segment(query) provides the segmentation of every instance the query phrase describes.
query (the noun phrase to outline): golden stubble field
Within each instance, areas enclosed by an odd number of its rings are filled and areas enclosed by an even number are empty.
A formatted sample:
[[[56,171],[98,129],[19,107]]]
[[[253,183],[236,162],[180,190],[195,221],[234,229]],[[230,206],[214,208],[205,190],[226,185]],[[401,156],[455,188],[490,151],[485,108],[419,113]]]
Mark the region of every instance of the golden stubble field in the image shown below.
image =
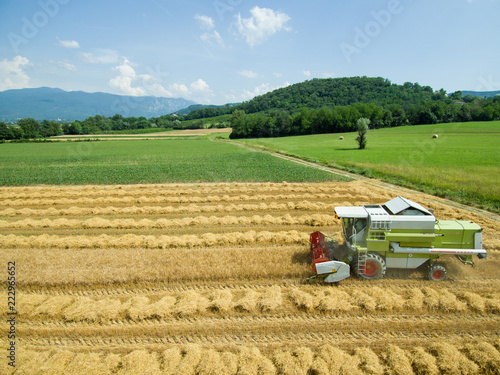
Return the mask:
[[[25,187],[0,188],[0,262],[3,266],[1,344],[0,373],[11,374],[410,374],[500,374],[500,223],[493,218],[451,207],[438,198],[374,186],[367,181],[343,183],[256,183]],[[435,210],[438,219],[474,220],[484,228],[484,247],[489,251],[487,260],[478,261],[476,270],[461,264],[456,258],[442,258],[449,268],[448,280],[442,283],[427,281],[421,271],[389,271],[383,280],[365,281],[353,277],[335,285],[304,281],[311,274],[308,235],[317,229],[340,239],[340,224],[333,214],[334,206],[382,203],[400,194]],[[16,262],[16,368],[9,367],[6,356],[8,343],[6,272],[8,261]]]

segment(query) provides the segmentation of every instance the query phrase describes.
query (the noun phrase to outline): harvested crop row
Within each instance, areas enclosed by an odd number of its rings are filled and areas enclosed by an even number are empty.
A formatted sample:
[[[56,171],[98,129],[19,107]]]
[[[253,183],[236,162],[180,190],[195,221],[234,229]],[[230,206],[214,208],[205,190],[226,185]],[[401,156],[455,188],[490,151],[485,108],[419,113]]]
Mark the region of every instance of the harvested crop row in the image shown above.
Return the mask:
[[[258,232],[254,231],[225,233],[221,234],[205,233],[199,236],[195,235],[171,236],[152,236],[128,234],[123,236],[112,236],[104,234],[97,236],[61,236],[44,234],[29,236],[7,235],[0,235],[0,242],[4,248],[102,248],[159,248],[163,249],[181,247],[191,247],[233,245],[244,245],[261,243],[292,244],[307,244],[309,240],[309,233],[303,233],[293,230],[291,231],[270,232],[264,231]]]
[[[463,292],[455,293],[450,289],[415,288],[399,291],[377,287],[363,288],[359,287],[328,289],[316,288],[311,291],[303,288],[288,288],[275,285],[270,287],[233,290],[219,289],[203,292],[192,290],[175,293],[155,294],[148,297],[144,295],[131,297],[101,298],[82,297],[65,295],[58,296],[19,294],[19,312],[20,316],[60,318],[66,321],[96,321],[160,319],[171,317],[180,317],[215,313],[225,316],[244,313],[297,313],[302,311],[310,313],[354,313],[364,311],[369,313],[406,311],[413,313],[419,312],[464,313],[477,312],[485,314],[500,314],[500,293],[479,294],[471,292]],[[499,322],[494,317],[495,325]]]
[[[0,211],[0,216],[7,217],[23,216],[30,217],[65,216],[114,215],[159,215],[189,213],[209,213],[230,212],[253,211],[275,211],[273,212],[298,210],[303,211],[322,211],[333,212],[334,207],[339,205],[334,203],[302,201],[287,201],[286,203],[276,202],[253,204],[230,204],[208,205],[199,205],[193,204],[177,206],[130,206],[122,207],[106,206],[108,207],[75,206],[68,208],[57,209],[52,207],[45,209],[24,208],[20,209],[8,208]]]
[[[253,202],[257,201],[284,200],[318,200],[331,199],[340,202],[351,202],[350,206],[356,201],[355,205],[359,205],[373,203],[373,201],[368,200],[366,196],[360,196],[355,199],[350,195],[339,195],[336,197],[325,193],[317,194],[303,193],[305,194],[259,194],[231,196],[227,195],[197,196],[142,196],[138,197],[132,196],[87,198],[89,197],[71,198],[45,199],[8,199],[0,201],[0,205],[7,207],[28,206],[64,206],[87,205],[112,204],[132,205],[137,204],[180,204],[219,203],[217,202],[232,203],[242,201]]]
[[[483,341],[474,341],[470,343],[446,343],[408,348],[402,348],[396,345],[387,345],[380,351],[364,346],[351,350],[341,349],[333,343],[327,342],[317,346],[304,346],[296,345],[292,347],[261,349],[257,346],[247,345],[217,350],[197,344],[179,345],[170,345],[157,350],[139,348],[118,354],[107,351],[74,352],[66,349],[44,350],[20,350],[17,372],[25,374],[53,373],[76,374],[178,374],[269,374],[366,374],[380,375],[387,374],[464,374],[495,373],[500,365],[500,353],[494,343]],[[15,373],[3,362],[0,368],[6,375]]]
[[[0,262],[16,259],[23,277],[17,280],[18,286],[49,287],[53,290],[60,284],[65,289],[77,287],[82,292],[94,285],[107,285],[119,283],[130,288],[138,288],[143,283],[153,283],[164,286],[172,283],[202,285],[209,283],[213,285],[232,280],[239,284],[257,280],[267,279],[273,282],[293,278],[300,281],[311,275],[309,255],[304,245],[259,243],[254,242],[247,246],[225,244],[217,246],[216,242],[224,241],[224,236],[214,236],[213,245],[202,247],[188,247],[181,241],[171,245],[178,246],[170,249],[157,248],[131,247],[125,239],[124,246],[112,248],[103,243],[101,248],[48,248],[43,246],[35,248],[0,248]],[[225,240],[234,242],[235,238],[229,238]],[[292,236],[289,242],[294,241]]]
[[[347,194],[352,198],[355,182],[349,184],[336,182],[330,183],[258,183],[240,184],[236,183],[226,184],[213,184],[195,185],[191,184],[181,185],[127,185],[105,186],[99,185],[79,186],[66,186],[62,188],[42,187],[0,188],[0,199],[19,199],[66,198],[77,198],[83,195],[94,198],[114,196],[118,197],[135,196],[177,196],[210,195],[216,194],[233,195],[267,193],[304,193],[315,194],[319,193],[336,194]]]
[[[234,217],[236,216],[201,216],[178,219],[160,219],[156,220],[142,219],[138,220],[132,219],[114,219],[94,218],[82,220],[74,219],[38,219],[40,220],[27,219],[15,221],[10,221],[0,220],[0,229],[23,228],[30,228],[34,229],[49,228],[82,228],[86,229],[97,228],[104,229],[108,228],[129,229],[144,229],[153,228],[157,229],[193,226],[203,226],[207,227],[218,226],[233,226],[238,225],[242,226],[257,225],[289,225],[332,226],[338,224],[333,215],[319,214],[295,216],[288,214],[283,216],[259,215]]]

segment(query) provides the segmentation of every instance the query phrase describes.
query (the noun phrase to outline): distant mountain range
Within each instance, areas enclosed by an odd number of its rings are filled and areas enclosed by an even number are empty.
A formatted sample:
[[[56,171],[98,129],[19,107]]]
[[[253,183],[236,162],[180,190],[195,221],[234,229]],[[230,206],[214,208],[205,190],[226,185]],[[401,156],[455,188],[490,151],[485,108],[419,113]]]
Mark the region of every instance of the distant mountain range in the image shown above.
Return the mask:
[[[0,121],[14,121],[18,119],[31,117],[40,120],[83,120],[91,116],[100,115],[108,117],[119,114],[125,117],[138,117],[143,116],[147,118],[169,114],[194,104],[195,102],[181,98],[170,98],[147,96],[140,97],[115,95],[101,92],[91,93],[80,91],[66,91],[55,88],[42,87],[38,88],[14,89],[0,92]]]
[[[466,91],[462,91],[462,96],[464,97],[467,95],[482,97],[484,98],[485,97],[487,98],[496,96],[500,95],[500,91],[470,91],[464,90]]]
[[[223,106],[201,105],[189,100],[181,98],[170,98],[147,96],[142,97],[115,95],[101,92],[91,93],[80,91],[66,91],[55,88],[42,87],[38,88],[14,89],[0,92],[0,121],[8,122],[30,117],[40,120],[62,120],[66,121],[83,120],[91,116],[100,115],[108,117],[119,114],[125,117],[157,117],[172,113],[187,114],[194,110],[192,118],[207,117],[193,115],[197,112],[203,111],[208,113],[212,116],[231,112],[229,108],[236,104],[228,104]],[[282,108],[289,109],[302,106],[315,107],[338,105],[347,105],[357,102],[378,102],[372,98],[365,98],[374,91],[365,87],[359,94],[355,89],[367,84],[378,85],[377,92],[383,89],[390,91],[391,85],[386,80],[379,78],[354,77],[325,80],[317,80],[307,81],[293,85],[256,97],[249,101],[240,105],[247,113],[273,108]],[[481,97],[491,97],[500,95],[500,91],[471,91],[463,90],[462,96],[470,95]],[[339,84],[346,83],[357,84],[347,92],[335,90]],[[405,85],[398,88],[404,91],[409,89],[414,97],[416,91],[414,86],[409,87]],[[431,96],[432,90],[429,88],[418,95]],[[415,100],[411,96],[407,95],[402,98],[405,102]],[[393,91],[387,93],[383,97],[387,99]],[[418,91],[422,91],[422,87],[418,86]]]

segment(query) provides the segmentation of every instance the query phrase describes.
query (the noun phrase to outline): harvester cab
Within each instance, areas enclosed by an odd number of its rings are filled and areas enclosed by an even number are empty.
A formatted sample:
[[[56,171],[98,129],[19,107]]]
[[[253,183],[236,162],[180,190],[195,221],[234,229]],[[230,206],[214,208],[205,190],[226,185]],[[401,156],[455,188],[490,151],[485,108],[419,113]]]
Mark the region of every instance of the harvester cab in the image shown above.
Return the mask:
[[[364,279],[378,279],[385,275],[387,268],[414,269],[426,265],[428,279],[440,282],[446,278],[447,269],[434,261],[444,255],[456,255],[465,264],[474,265],[473,254],[481,259],[486,257],[486,251],[482,247],[482,229],[476,224],[470,221],[437,221],[432,211],[403,197],[397,197],[381,205],[365,205],[361,207],[335,207],[335,214],[341,221],[344,244],[339,245],[331,238],[320,232],[311,233],[310,240],[314,277],[324,277],[326,282],[336,282],[348,277],[353,273]]]

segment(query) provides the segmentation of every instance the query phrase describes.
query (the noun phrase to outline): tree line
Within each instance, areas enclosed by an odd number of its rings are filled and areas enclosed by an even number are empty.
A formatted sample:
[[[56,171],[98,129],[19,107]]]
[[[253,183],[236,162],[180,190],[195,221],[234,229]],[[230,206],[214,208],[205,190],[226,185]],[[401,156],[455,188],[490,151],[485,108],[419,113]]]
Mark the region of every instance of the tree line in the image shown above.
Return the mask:
[[[183,118],[181,115],[179,118],[168,115],[147,119],[144,117],[128,117],[126,118],[118,113],[111,117],[107,117],[99,115],[89,117],[82,121],[74,121],[70,123],[60,123],[53,120],[44,120],[40,122],[32,118],[19,119],[16,126],[10,125],[0,122],[0,140],[15,140],[45,138],[53,136],[65,135],[103,134],[101,133],[136,131],[140,129],[199,129],[212,126],[220,126],[220,124],[208,123],[202,119],[188,122],[182,122]]]
[[[268,111],[250,114],[240,109],[233,113],[230,121],[232,129],[231,139],[241,138],[277,137],[286,136],[356,131],[356,126],[358,119],[363,118],[369,119],[371,128],[397,127],[395,126],[477,121],[485,121],[500,120],[500,97],[486,99],[476,98],[468,102],[460,100],[432,100],[404,108],[402,105],[392,104],[385,106],[381,106],[371,103],[367,104],[357,103],[346,106],[340,106],[316,108],[304,108],[293,112],[282,109],[275,109]]]

